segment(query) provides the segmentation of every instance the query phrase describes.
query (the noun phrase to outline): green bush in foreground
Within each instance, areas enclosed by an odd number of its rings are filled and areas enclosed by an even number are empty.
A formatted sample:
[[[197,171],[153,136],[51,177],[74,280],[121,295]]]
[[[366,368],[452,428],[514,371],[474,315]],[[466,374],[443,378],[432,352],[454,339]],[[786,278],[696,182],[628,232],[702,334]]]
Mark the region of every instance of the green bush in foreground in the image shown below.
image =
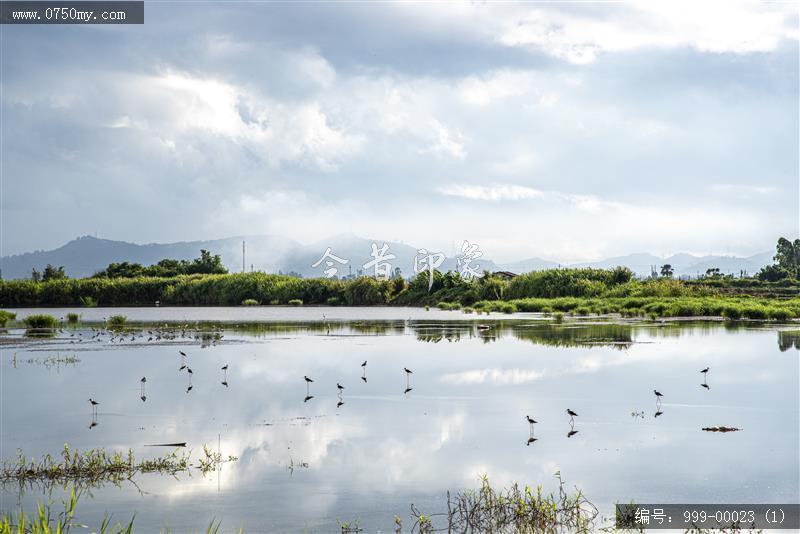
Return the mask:
[[[80,318],[80,314],[76,313],[68,313],[67,315],[67,319],[70,324],[74,324],[79,322]]]
[[[24,320],[26,327],[30,329],[53,329],[57,327],[58,323],[57,319],[51,315],[43,314],[35,314],[27,316]]]
[[[0,310],[0,327],[5,327],[8,321],[12,321],[16,319],[16,314],[14,313],[3,310]]]
[[[109,328],[120,328],[126,325],[127,319],[126,315],[114,315],[109,317],[106,322]]]

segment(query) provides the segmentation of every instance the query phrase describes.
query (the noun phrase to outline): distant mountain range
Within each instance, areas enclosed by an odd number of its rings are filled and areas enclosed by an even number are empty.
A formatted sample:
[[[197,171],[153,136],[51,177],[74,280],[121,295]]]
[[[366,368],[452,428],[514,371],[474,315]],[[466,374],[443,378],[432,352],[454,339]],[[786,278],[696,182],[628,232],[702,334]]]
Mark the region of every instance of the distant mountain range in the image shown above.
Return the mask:
[[[326,266],[324,260],[317,268],[312,267],[330,246],[332,254],[349,262],[344,264],[333,261],[338,276],[355,275],[371,260],[371,246],[374,241],[380,247],[385,241],[363,238],[346,233],[307,246],[289,239],[270,235],[240,236],[212,240],[158,244],[138,244],[86,236],[75,239],[53,250],[0,257],[0,268],[4,279],[29,278],[33,267],[41,271],[45,265],[63,266],[69,277],[90,276],[110,263],[126,261],[148,265],[155,263],[164,258],[191,259],[198,257],[201,248],[220,255],[226,267],[233,272],[242,270],[242,242],[245,241],[245,268],[271,272],[296,273],[305,277],[322,276]],[[743,270],[753,274],[762,267],[772,263],[773,252],[765,252],[748,257],[678,254],[665,258],[645,253],[637,253],[594,262],[563,264],[538,258],[534,258],[498,265],[489,258],[481,257],[472,262],[480,270],[494,271],[503,270],[520,273],[562,266],[606,268],[625,265],[639,276],[649,276],[652,267],[670,263],[676,276],[695,276],[715,267],[726,273],[738,273]],[[420,247],[394,242],[386,241],[389,246],[388,253],[396,255],[390,262],[393,268],[399,267],[403,276],[410,277],[414,272],[414,259]],[[446,257],[439,270],[456,270],[456,258]]]

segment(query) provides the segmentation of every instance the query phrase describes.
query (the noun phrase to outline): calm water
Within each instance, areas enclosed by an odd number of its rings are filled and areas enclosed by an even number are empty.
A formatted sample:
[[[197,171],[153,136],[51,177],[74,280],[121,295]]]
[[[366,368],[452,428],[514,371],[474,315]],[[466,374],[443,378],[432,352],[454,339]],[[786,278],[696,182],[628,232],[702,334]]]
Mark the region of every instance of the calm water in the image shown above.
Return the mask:
[[[138,455],[153,456],[161,451],[144,445],[186,441],[195,458],[205,443],[240,458],[211,475],[139,476],[134,484],[96,488],[81,500],[79,520],[96,526],[105,511],[124,521],[136,512],[136,526],[143,530],[204,528],[212,518],[222,519],[223,530],[335,532],[338,521],[357,520],[368,531],[392,531],[396,514],[410,530],[412,502],[425,513],[443,511],[446,491],[477,487],[484,472],[498,487],[516,481],[556,489],[555,471],[608,514],[615,502],[800,502],[800,403],[797,335],[766,327],[730,328],[718,323],[652,325],[566,324],[560,327],[530,320],[447,322],[463,314],[400,310],[393,318],[414,320],[301,322],[312,317],[293,316],[291,322],[224,331],[219,341],[211,334],[199,339],[73,342],[93,334],[88,329],[66,330],[58,338],[31,342],[15,329],[2,336],[2,457],[11,458],[19,447],[29,455],[59,452],[66,441],[74,448],[133,449]],[[4,511],[48,497],[59,500],[63,493],[5,487],[1,505]],[[245,320],[221,310],[217,318],[184,308],[171,318]],[[370,310],[325,309],[326,316],[366,319]],[[743,431],[724,434],[703,432],[702,426],[737,426]],[[528,446],[527,413],[537,419],[536,442]],[[193,377],[179,371],[181,350],[187,353]],[[88,397],[101,401],[94,429]],[[571,439],[567,407],[579,413]],[[658,419],[653,388],[665,394]],[[140,377],[147,376],[146,402],[140,401]],[[337,408],[337,381],[345,386],[342,406]],[[303,375],[314,378],[308,403]],[[708,365],[708,389],[703,388],[700,370]],[[78,358],[75,363],[54,363],[53,356]],[[408,394],[404,366],[413,370]],[[164,321],[168,315],[136,317]],[[476,325],[489,322],[494,326],[485,332]],[[228,388],[221,384],[226,362]],[[360,363],[368,361],[364,383]]]

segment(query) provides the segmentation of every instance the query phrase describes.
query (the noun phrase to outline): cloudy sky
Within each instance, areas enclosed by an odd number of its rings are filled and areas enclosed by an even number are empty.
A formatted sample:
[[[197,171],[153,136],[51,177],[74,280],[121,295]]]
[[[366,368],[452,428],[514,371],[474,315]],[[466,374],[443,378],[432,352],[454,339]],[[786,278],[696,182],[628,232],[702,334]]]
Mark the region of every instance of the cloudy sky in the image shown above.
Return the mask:
[[[2,34],[2,255],[55,247],[83,233],[136,242],[167,242],[270,232],[310,243],[344,232],[444,250],[465,239],[479,243],[487,256],[502,262],[536,256],[563,261],[587,260],[639,251],[750,254],[771,249],[778,235],[798,235],[798,3],[563,3],[296,3],[147,1],[144,26],[3,26]]]

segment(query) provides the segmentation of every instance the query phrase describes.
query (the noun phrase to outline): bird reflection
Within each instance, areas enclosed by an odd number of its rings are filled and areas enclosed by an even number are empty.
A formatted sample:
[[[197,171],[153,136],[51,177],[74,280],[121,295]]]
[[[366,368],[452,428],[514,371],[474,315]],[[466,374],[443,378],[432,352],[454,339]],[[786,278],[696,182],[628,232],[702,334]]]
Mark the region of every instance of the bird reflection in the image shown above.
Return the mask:
[[[222,381],[221,384],[227,388],[228,386],[229,388],[229,385],[227,381]]]
[[[190,384],[187,388],[186,393],[188,394],[191,390],[192,392],[193,387],[194,386]]]
[[[409,368],[404,368],[406,375],[407,380],[406,389],[404,393],[407,393],[413,389],[410,385],[410,375],[414,372],[408,369]]]
[[[337,402],[337,408],[341,407],[344,403],[341,399]]]
[[[573,429],[568,432],[567,437],[570,438],[577,434],[580,431],[576,430]]]
[[[89,429],[93,429],[94,427],[98,425],[98,423],[97,421],[93,419],[88,427]]]
[[[529,446],[533,443],[538,440],[538,438],[532,437],[531,437],[527,440],[526,445]]]
[[[314,398],[314,396],[308,395],[304,398],[304,402],[308,402],[310,400]]]
[[[708,390],[710,390],[710,386],[706,383],[704,383],[700,385],[702,387]]]
[[[147,398],[146,395],[141,395],[140,398],[141,401],[144,402],[145,402]]]
[[[663,415],[664,412],[659,409],[659,410],[656,411],[654,415],[654,418],[658,418],[659,416]]]

